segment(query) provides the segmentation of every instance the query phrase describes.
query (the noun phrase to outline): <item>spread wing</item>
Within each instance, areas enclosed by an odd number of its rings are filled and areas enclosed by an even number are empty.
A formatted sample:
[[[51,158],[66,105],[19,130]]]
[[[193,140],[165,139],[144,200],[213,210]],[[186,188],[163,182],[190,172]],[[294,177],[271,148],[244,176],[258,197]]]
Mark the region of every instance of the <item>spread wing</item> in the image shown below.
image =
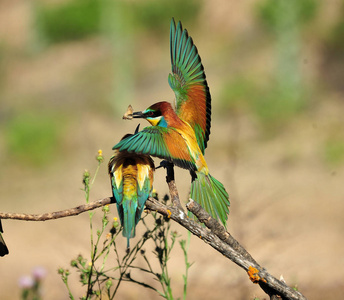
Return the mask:
[[[211,121],[211,98],[202,63],[196,47],[193,43],[192,39],[188,34],[187,30],[182,28],[181,21],[177,26],[172,18],[170,32],[170,45],[172,72],[168,78],[169,84],[175,94],[176,100],[176,112],[179,117],[190,124],[193,129],[194,129],[199,146],[203,154],[209,140]]]
[[[196,166],[190,154],[186,143],[182,136],[172,128],[168,128],[157,126],[151,126],[143,128],[143,130],[122,140],[112,148],[121,151],[125,150],[131,152],[146,154],[168,160],[180,167],[190,170],[196,170]]]

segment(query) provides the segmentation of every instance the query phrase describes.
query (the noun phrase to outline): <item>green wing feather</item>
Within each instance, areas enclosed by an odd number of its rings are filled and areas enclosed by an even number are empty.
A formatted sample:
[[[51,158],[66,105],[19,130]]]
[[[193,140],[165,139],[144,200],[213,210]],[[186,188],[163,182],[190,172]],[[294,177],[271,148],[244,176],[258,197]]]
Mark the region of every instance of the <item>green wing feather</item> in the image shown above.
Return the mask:
[[[149,178],[147,177],[146,176],[143,187],[141,190],[138,186],[137,194],[138,198],[138,206],[136,212],[135,220],[135,224],[137,224],[139,221],[141,217],[142,213],[144,209],[145,204],[151,192],[152,188],[152,183],[151,183]]]
[[[190,126],[194,129],[199,146],[203,154],[209,140],[211,121],[211,98],[202,63],[196,47],[193,43],[192,38],[188,35],[187,30],[183,29],[180,22],[176,25],[172,18],[170,33],[170,49],[172,69],[172,74],[169,74],[168,80],[170,86],[174,92],[176,97],[176,112],[179,117],[190,124]]]
[[[196,166],[188,150],[185,140],[172,128],[168,128],[157,126],[150,126],[137,133],[122,140],[112,148],[121,151],[136,152],[134,153],[146,154],[168,160],[172,162],[176,165],[182,168],[195,171],[196,170]]]
[[[123,202],[123,179],[119,182],[119,186],[117,186],[116,181],[116,177],[115,179],[114,173],[118,166],[118,162],[119,164],[124,163],[118,161],[119,159],[119,155],[115,153],[110,159],[108,166],[109,173],[110,175],[112,188],[113,196],[116,202],[117,209],[121,224],[123,225],[124,223],[124,218],[122,202]]]
[[[137,195],[138,201],[138,205],[136,213],[135,221],[136,225],[140,219],[146,202],[151,193],[153,186],[153,180],[155,167],[154,162],[150,156],[146,155],[137,156],[137,165],[144,166],[138,169],[138,176]],[[141,183],[139,178],[143,178],[143,183],[141,189]],[[135,153],[131,155],[136,155]]]
[[[192,183],[191,188],[191,194],[190,196],[193,200],[198,202],[213,218],[218,219],[226,226],[226,222],[228,217],[230,203],[228,198],[228,194],[225,189],[223,185],[216,179],[210,175],[211,174],[206,175],[202,173],[197,173],[197,176]]]

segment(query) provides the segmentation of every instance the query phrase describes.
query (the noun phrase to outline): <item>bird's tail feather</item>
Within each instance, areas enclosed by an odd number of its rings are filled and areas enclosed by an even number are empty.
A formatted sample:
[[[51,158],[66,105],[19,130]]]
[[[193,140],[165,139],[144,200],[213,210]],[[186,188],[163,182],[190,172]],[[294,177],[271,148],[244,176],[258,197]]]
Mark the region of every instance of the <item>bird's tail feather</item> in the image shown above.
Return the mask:
[[[193,181],[191,187],[191,198],[202,206],[213,218],[218,219],[226,226],[226,222],[228,217],[230,203],[228,194],[225,189],[223,185],[216,179],[210,175],[211,174],[206,175],[202,173],[197,173],[197,177]]]
[[[127,247],[128,249],[130,245],[129,242],[130,238],[135,237],[136,215],[137,204],[133,201],[128,200],[124,198],[121,204],[119,208],[118,206],[118,211],[122,211],[119,214],[121,218],[121,223],[123,227],[122,235],[127,238]]]

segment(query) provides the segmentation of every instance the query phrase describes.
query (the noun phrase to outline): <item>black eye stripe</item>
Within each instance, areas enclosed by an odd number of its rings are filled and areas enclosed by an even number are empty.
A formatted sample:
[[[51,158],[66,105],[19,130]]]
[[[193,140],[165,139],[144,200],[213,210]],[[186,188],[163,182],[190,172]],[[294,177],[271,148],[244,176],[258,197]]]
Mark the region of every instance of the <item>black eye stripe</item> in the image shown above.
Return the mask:
[[[145,113],[146,117],[150,117],[152,118],[156,117],[161,116],[161,114],[160,110],[158,111],[147,111],[149,112]]]

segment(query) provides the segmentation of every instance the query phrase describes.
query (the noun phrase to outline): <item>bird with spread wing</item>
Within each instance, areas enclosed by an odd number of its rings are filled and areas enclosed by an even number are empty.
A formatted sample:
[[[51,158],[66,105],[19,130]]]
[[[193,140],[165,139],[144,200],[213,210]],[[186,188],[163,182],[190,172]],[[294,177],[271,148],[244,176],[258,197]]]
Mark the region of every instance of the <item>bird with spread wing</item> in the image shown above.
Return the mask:
[[[181,21],[176,25],[172,18],[170,32],[170,51],[172,67],[172,73],[168,77],[169,84],[175,94],[175,110],[169,102],[164,101],[153,104],[144,111],[132,113],[132,118],[145,118],[151,125],[133,135],[122,140],[112,148],[118,150],[154,156],[167,160],[180,167],[189,170],[192,176],[191,193],[190,197],[197,202],[213,217],[221,221],[225,226],[229,211],[229,198],[224,186],[220,182],[210,175],[208,167],[204,157],[204,152],[209,139],[211,122],[211,98],[202,63],[196,47],[187,31],[182,28]]]

